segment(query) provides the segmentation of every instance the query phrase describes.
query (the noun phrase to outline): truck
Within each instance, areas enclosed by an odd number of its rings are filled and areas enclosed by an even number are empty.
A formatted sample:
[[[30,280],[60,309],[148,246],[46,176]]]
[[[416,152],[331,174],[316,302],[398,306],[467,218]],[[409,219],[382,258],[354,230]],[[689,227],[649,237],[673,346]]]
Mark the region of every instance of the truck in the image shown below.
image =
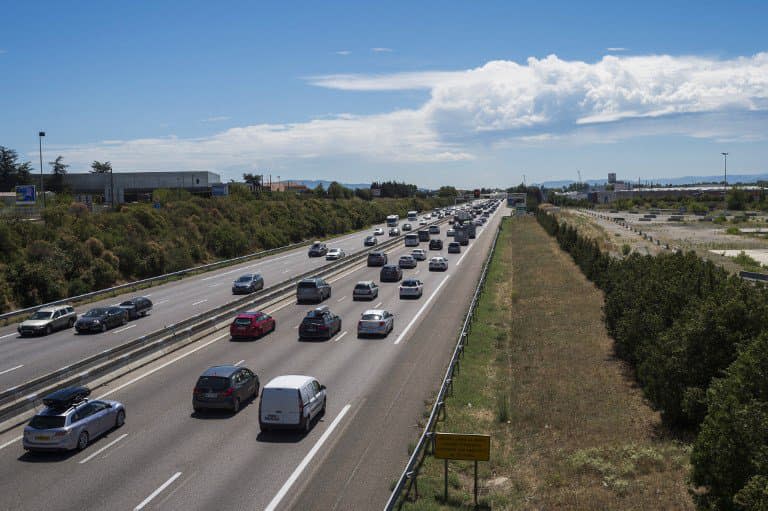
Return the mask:
[[[426,229],[422,229],[417,231],[419,241],[429,242],[430,240],[430,234],[428,230]]]
[[[417,221],[418,217],[418,211],[414,210],[412,210],[407,212],[407,217],[408,221],[412,222]]]
[[[454,225],[455,234],[454,237],[454,241],[458,242],[459,244],[465,246],[469,244],[469,240],[468,232],[466,224],[462,225]]]
[[[388,215],[386,218],[386,223],[388,227],[397,227],[398,225],[399,219],[399,215],[394,214],[392,215]]]
[[[467,232],[468,238],[473,239],[477,238],[476,237],[476,226],[474,222],[470,220],[464,223],[463,226],[466,230]]]
[[[459,223],[465,223],[471,220],[472,216],[471,216],[470,212],[463,209],[458,209],[454,215],[454,223],[458,222]]]

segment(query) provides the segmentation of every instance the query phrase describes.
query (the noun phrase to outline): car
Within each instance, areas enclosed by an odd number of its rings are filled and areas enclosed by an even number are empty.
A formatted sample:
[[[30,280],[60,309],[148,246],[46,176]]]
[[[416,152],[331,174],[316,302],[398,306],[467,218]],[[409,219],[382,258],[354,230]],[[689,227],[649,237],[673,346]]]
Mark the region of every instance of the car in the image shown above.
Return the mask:
[[[449,225],[453,225],[455,222],[456,221],[452,218],[449,218],[448,223]]]
[[[432,217],[431,214],[427,214],[423,216],[424,220],[431,220]]]
[[[306,432],[310,430],[315,419],[325,415],[327,403],[327,390],[325,386],[320,384],[317,379],[311,376],[297,375],[283,375],[273,379],[264,386],[259,406],[259,424],[262,432],[268,432],[275,429],[298,429]]]
[[[412,250],[411,255],[414,259],[418,261],[422,261],[426,260],[427,256],[427,252],[425,250],[421,249],[416,249]]]
[[[394,324],[394,316],[388,311],[381,309],[372,309],[364,311],[359,321],[357,331],[358,337],[362,337],[370,335],[376,335],[385,337],[393,330]]]
[[[367,267],[377,267],[386,265],[388,261],[388,258],[386,253],[379,251],[375,251],[368,254],[367,259]]]
[[[440,234],[440,227],[437,225],[431,225],[428,230],[430,234]]]
[[[367,236],[364,240],[364,246],[375,246],[378,242],[377,238],[374,236]]]
[[[323,306],[309,311],[303,319],[298,330],[299,340],[316,338],[329,339],[341,331],[342,323],[341,317],[331,312],[327,306]]]
[[[402,226],[402,231],[411,231],[412,229],[412,225],[409,223],[404,223]]]
[[[399,258],[398,266],[403,269],[412,269],[417,267],[417,261],[410,255],[404,255]]]
[[[389,230],[389,236],[399,236],[400,234],[400,229],[396,227],[394,227]]]
[[[17,326],[17,330],[20,336],[37,335],[47,335],[52,333],[53,331],[65,328],[71,328],[77,320],[77,316],[73,307],[69,305],[60,305],[56,306],[44,307],[36,311],[28,318]]]
[[[355,286],[353,290],[353,301],[365,299],[372,300],[379,296],[379,287],[375,282],[371,281],[359,281]]]
[[[448,244],[448,253],[460,253],[461,251],[461,247],[460,243],[456,242],[452,242]]]
[[[78,333],[91,332],[99,331],[103,332],[115,326],[125,325],[128,321],[128,311],[117,306],[110,307],[99,307],[91,309],[77,319],[74,326]]]
[[[321,302],[326,299],[331,297],[331,287],[324,279],[317,277],[311,277],[309,278],[305,278],[297,283],[297,301],[299,304],[307,302]]]
[[[127,411],[122,403],[112,400],[87,400],[90,390],[85,387],[68,387],[56,391],[43,399],[44,409],[34,415],[24,429],[22,443],[24,449],[33,452],[83,450],[95,439],[113,429],[123,426]]]
[[[399,296],[401,299],[406,298],[420,298],[423,294],[423,282],[417,279],[410,278],[402,281],[399,288]]]
[[[399,282],[402,278],[402,270],[399,266],[386,264],[382,267],[380,273],[380,282]]]
[[[429,271],[446,271],[448,267],[448,263],[446,258],[441,256],[437,256],[431,258],[429,262]]]
[[[129,320],[131,320],[146,316],[152,310],[153,304],[149,298],[141,296],[129,299],[120,303],[119,307],[126,310],[128,313]]]
[[[421,229],[417,231],[418,237],[420,242],[429,242],[430,240],[430,235],[428,230],[426,229]]]
[[[480,219],[482,218],[477,218],[473,221],[475,226],[482,226],[483,224],[483,220]]]
[[[326,255],[326,260],[336,260],[344,258],[346,254],[344,250],[340,248],[330,248]]]
[[[417,233],[409,232],[404,237],[404,246],[409,247],[414,247],[419,246],[420,241]]]
[[[426,226],[428,222],[426,220],[423,220],[419,221],[419,226]]]
[[[245,338],[255,338],[260,337],[275,330],[276,326],[276,320],[268,314],[261,311],[246,311],[238,314],[235,318],[230,326],[230,335],[232,339]]]
[[[257,273],[250,273],[239,276],[240,277],[232,283],[232,294],[246,294],[261,290],[264,288],[264,281],[262,276]]]
[[[328,249],[326,244],[321,242],[315,241],[311,245],[308,251],[308,257],[321,257],[327,254]]]
[[[220,365],[210,367],[200,375],[193,389],[193,410],[197,413],[209,409],[227,409],[235,413],[239,411],[242,404],[258,397],[260,388],[259,377],[251,370],[245,367],[237,365]]]
[[[429,243],[429,250],[442,250],[443,248],[443,240],[441,239],[431,239]]]
[[[380,236],[384,234],[384,232],[383,228],[379,227],[378,227],[374,229],[373,234],[376,236]]]
[[[448,237],[455,237],[456,232],[455,229],[451,228],[447,230],[446,235]]]

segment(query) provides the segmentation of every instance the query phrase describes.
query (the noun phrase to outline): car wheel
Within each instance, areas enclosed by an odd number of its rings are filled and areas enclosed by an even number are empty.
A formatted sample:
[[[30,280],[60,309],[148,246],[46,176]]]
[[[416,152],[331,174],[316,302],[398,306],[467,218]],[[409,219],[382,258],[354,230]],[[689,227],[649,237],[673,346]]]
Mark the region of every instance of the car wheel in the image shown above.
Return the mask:
[[[45,330],[46,335],[50,335],[53,331],[51,325],[48,325]]]
[[[202,408],[197,407],[193,407],[193,411],[196,415],[197,414],[201,413],[202,409]]]
[[[125,422],[125,412],[122,410],[120,410],[117,415],[115,423],[115,428],[119,428],[123,426]]]
[[[86,431],[82,431],[79,436],[78,439],[77,446],[77,450],[81,451],[85,449],[87,446],[89,442],[89,436],[87,432]]]
[[[235,413],[239,412],[240,408],[240,399],[238,398],[236,398],[233,405],[232,411]]]
[[[122,324],[124,327],[127,324],[128,320],[125,316],[122,319],[121,325]]]
[[[304,425],[304,432],[308,434],[310,432],[311,426],[311,415],[307,417],[306,418]]]
[[[324,400],[323,406],[321,410],[320,415],[324,417],[326,413],[327,400],[327,396]]]
[[[108,331],[107,330],[107,326],[106,323],[102,323],[101,327],[101,331],[104,332]]]

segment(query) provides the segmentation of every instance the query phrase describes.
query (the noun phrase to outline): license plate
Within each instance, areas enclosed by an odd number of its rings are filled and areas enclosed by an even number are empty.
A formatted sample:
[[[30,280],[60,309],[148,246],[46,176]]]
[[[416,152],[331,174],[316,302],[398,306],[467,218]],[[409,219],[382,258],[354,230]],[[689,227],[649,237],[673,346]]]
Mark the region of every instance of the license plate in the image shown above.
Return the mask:
[[[204,397],[209,398],[216,398],[218,394],[216,393],[206,393],[205,392]]]
[[[237,327],[237,330],[243,331],[246,330],[246,327],[240,326],[242,327]]]
[[[40,435],[36,436],[35,435],[35,440],[40,441],[48,441],[50,440],[50,436]]]
[[[310,327],[307,327],[307,331],[316,331],[316,327],[312,326],[308,326]]]
[[[279,420],[279,417],[277,415],[269,414],[270,415],[266,415],[266,419],[271,421],[275,421]]]

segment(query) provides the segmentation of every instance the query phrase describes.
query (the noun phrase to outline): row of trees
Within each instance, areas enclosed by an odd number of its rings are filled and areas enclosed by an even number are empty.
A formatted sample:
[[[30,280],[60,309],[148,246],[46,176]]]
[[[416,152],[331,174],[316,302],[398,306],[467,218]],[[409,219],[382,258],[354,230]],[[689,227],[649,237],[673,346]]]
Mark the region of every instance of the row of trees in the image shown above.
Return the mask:
[[[539,210],[538,221],[573,258],[584,274],[605,292],[604,312],[607,329],[615,341],[616,353],[635,367],[638,380],[650,402],[660,411],[665,424],[697,433],[692,452],[692,482],[702,488],[694,494],[699,509],[748,510],[768,509],[768,327],[764,324],[768,313],[768,293],[765,288],[747,283],[691,252],[646,256],[632,254],[622,259],[615,259],[602,252],[595,241],[581,236],[574,227],[559,221],[552,215]]]

